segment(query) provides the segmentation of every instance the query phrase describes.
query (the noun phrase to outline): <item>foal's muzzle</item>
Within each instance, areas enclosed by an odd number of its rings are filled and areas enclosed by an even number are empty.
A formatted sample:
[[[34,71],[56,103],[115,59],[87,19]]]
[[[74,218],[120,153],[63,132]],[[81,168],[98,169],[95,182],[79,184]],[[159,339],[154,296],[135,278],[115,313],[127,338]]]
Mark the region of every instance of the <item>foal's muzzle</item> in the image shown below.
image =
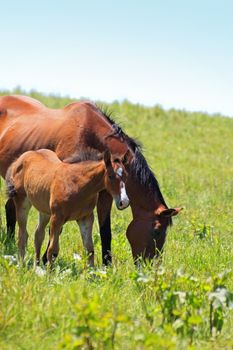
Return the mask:
[[[129,198],[128,200],[122,201],[123,200],[115,201],[116,203],[117,209],[120,210],[126,209],[129,205],[130,203]]]
[[[119,210],[122,210],[128,207],[130,202],[126,192],[125,185],[122,181],[121,185],[121,189],[120,196],[118,196],[115,198],[114,198],[116,205]]]

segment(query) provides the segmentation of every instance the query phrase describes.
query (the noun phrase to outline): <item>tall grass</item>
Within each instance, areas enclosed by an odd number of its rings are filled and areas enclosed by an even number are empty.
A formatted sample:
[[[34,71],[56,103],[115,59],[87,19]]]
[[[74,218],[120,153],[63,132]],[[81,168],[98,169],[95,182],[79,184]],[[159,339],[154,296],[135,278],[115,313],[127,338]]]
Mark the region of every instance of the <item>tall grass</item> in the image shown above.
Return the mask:
[[[114,209],[112,215],[113,243],[113,266],[105,270],[101,264],[101,248],[97,222],[94,225],[94,238],[96,254],[96,270],[85,269],[85,256],[77,226],[73,222],[66,225],[61,237],[61,248],[54,273],[42,275],[36,274],[32,267],[34,250],[33,245],[33,231],[37,222],[37,213],[34,209],[30,214],[29,227],[30,235],[25,267],[19,268],[16,262],[6,255],[16,255],[16,246],[5,241],[4,199],[5,195],[4,184],[1,180],[0,219],[0,349],[7,349],[188,349],[231,349],[233,345],[233,326],[232,303],[233,277],[232,269],[233,263],[232,245],[233,229],[232,211],[233,183],[233,120],[229,118],[173,110],[165,111],[159,106],[149,108],[124,101],[122,103],[114,102],[108,107],[115,113],[116,119],[130,136],[136,137],[144,144],[144,154],[157,177],[166,200],[170,206],[181,206],[186,209],[174,220],[174,224],[168,233],[162,265],[158,268],[146,265],[137,271],[134,267],[128,242],[125,235],[126,228],[131,219],[130,209],[120,212]],[[33,91],[32,96],[54,108],[58,108],[69,102],[69,98],[43,95]],[[82,256],[81,260],[74,259],[74,252]],[[14,93],[23,93],[20,89]]]

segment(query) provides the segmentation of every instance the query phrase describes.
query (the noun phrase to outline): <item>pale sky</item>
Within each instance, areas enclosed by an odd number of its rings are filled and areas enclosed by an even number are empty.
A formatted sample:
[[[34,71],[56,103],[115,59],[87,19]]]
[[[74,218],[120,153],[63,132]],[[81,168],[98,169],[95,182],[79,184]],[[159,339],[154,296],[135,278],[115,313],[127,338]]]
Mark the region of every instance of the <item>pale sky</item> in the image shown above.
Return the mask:
[[[233,1],[199,0],[112,0],[42,0],[38,1],[26,0],[0,1],[0,89],[12,89],[18,85],[27,91],[35,89],[41,92],[65,95],[74,98],[86,97],[95,100],[110,101],[127,99],[133,102],[150,106],[158,104],[165,108],[175,108],[213,113],[220,113],[233,117]]]

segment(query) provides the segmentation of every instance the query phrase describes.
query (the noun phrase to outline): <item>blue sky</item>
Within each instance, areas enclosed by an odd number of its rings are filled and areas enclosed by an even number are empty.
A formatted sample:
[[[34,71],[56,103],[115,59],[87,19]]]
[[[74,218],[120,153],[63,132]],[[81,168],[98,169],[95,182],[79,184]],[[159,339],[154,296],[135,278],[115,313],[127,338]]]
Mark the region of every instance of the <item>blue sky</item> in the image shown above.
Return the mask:
[[[5,1],[1,0],[0,6],[0,89],[11,89],[19,85],[27,91],[33,89],[43,92],[68,95],[74,98],[87,97],[93,100],[99,99],[105,101],[128,99],[133,102],[149,105],[159,104],[166,108],[176,108],[222,114],[233,116],[233,1],[200,0],[169,0],[115,0],[56,0],[39,1],[17,0]]]

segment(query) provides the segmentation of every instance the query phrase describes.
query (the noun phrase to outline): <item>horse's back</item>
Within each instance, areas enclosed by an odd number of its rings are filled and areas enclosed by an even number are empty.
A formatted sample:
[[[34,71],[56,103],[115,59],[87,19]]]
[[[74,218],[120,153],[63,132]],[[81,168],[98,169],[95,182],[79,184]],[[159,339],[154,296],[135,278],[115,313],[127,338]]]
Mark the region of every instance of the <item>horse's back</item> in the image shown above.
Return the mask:
[[[5,96],[1,96],[0,99],[0,111],[5,111],[6,114],[16,114],[29,113],[46,108],[42,103],[37,100],[27,96],[11,95],[7,95]]]
[[[23,167],[25,172],[28,168],[36,170],[40,168],[44,172],[42,173],[48,172],[52,165],[55,164],[59,164],[62,162],[61,161],[54,152],[48,149],[39,149],[41,150],[32,151],[28,151],[24,153],[12,163],[12,168],[16,170],[13,171],[17,172],[17,169],[22,169]],[[38,175],[42,175],[41,174],[38,170]]]
[[[79,101],[73,102],[67,105],[60,109],[54,109],[46,107],[46,106],[39,101],[33,98],[28,96],[18,95],[3,95],[5,96],[0,96],[0,110],[3,110],[20,111],[23,113],[25,113],[33,111],[41,111],[42,109],[46,109],[48,114],[48,111],[53,111],[57,114],[60,110],[62,112],[61,114],[65,116],[66,115],[75,111],[75,112],[81,108],[85,108],[89,107],[94,108],[94,104],[88,101]]]

